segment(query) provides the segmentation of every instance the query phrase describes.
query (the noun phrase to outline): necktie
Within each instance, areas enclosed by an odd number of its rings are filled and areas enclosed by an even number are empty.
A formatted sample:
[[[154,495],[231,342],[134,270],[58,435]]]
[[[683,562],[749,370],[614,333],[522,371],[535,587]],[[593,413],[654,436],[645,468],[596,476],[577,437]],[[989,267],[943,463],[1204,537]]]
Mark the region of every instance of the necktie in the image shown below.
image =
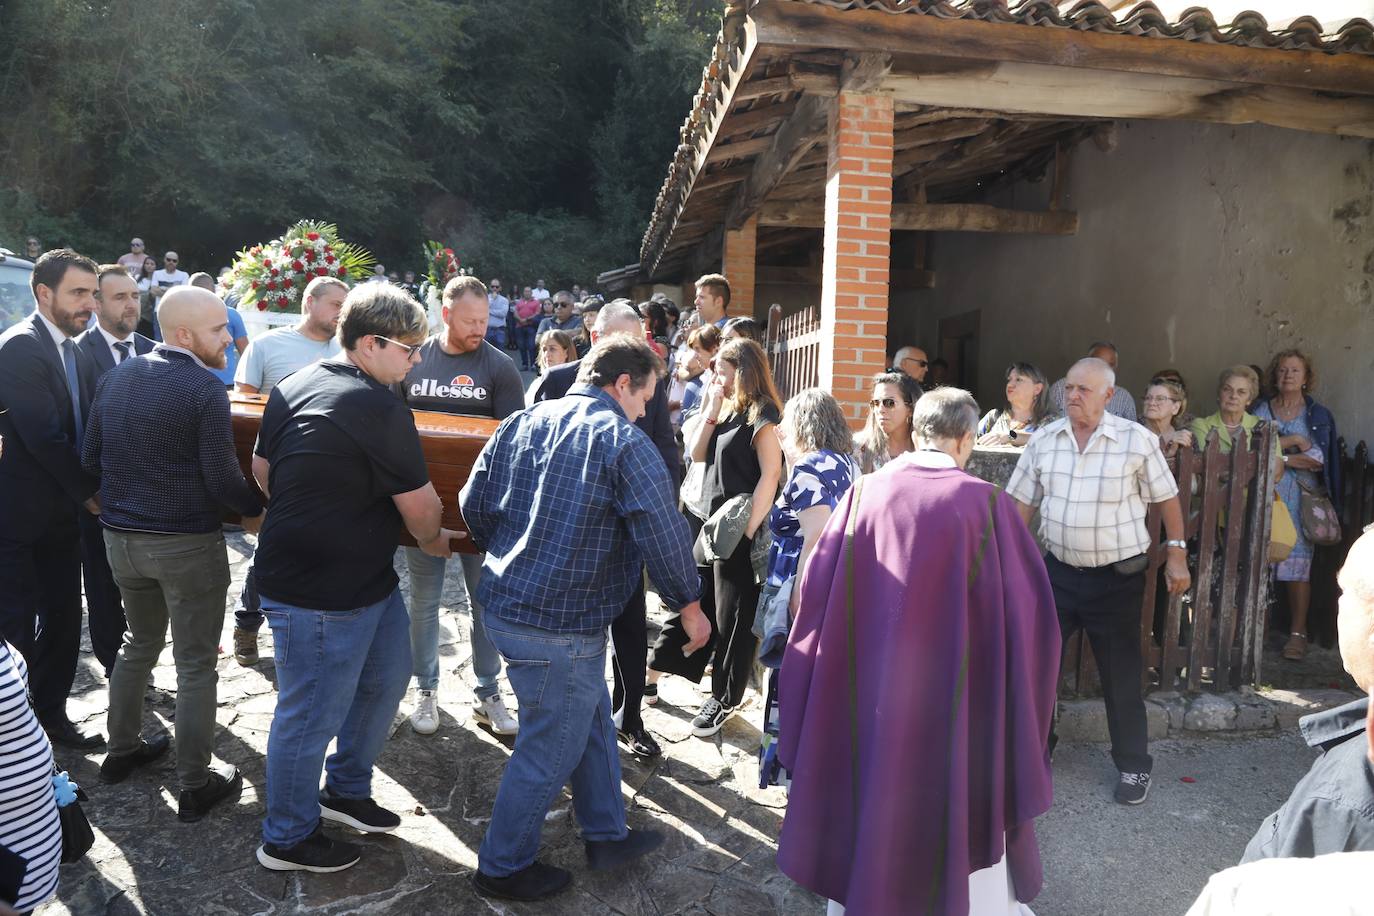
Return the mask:
[[[121,341],[114,344],[115,349],[119,351],[119,358],[117,362],[121,363],[129,358],[131,343],[128,341]]]
[[[81,410],[80,393],[75,354],[75,344],[72,339],[62,341],[63,359],[75,424],[76,443],[79,451],[84,435],[84,424]]]

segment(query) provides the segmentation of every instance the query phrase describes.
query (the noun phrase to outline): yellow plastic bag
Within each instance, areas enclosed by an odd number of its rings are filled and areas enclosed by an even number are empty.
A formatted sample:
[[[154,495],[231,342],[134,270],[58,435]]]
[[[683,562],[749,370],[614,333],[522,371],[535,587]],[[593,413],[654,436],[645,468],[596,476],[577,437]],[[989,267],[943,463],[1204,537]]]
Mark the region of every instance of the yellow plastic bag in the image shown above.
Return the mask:
[[[1275,499],[1272,506],[1271,536],[1268,551],[1268,561],[1272,564],[1280,563],[1287,559],[1296,544],[1297,538],[1297,531],[1286,505],[1280,500]]]

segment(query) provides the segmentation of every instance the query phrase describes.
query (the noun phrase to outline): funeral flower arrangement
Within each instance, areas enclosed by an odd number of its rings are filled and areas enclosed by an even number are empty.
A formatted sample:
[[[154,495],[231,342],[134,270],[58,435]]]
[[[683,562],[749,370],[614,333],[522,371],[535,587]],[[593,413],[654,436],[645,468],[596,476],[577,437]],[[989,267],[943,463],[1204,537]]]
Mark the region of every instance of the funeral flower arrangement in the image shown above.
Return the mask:
[[[241,305],[271,312],[298,312],[305,287],[316,277],[333,277],[351,285],[370,274],[375,257],[364,248],[341,241],[336,225],[304,219],[292,226],[279,238],[241,250],[228,273],[221,280],[221,295],[236,294]]]
[[[430,286],[441,292],[449,280],[462,273],[459,259],[452,248],[442,246],[438,241],[426,241],[424,247],[427,269],[427,278]]]

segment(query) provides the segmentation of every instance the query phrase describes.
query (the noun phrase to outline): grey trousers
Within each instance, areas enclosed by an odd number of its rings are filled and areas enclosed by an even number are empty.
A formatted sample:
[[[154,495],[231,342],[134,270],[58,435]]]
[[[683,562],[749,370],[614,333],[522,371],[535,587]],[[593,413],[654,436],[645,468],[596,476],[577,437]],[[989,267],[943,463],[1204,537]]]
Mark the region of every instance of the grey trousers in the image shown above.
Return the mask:
[[[109,683],[108,752],[114,756],[138,750],[149,675],[165,645],[170,623],[177,682],[174,730],[180,789],[197,789],[207,783],[213,746],[217,697],[217,650],[226,615],[226,595],[230,580],[225,541],[221,531],[190,535],[161,535],[104,530],[104,535],[110,567],[123,599],[127,626]]]

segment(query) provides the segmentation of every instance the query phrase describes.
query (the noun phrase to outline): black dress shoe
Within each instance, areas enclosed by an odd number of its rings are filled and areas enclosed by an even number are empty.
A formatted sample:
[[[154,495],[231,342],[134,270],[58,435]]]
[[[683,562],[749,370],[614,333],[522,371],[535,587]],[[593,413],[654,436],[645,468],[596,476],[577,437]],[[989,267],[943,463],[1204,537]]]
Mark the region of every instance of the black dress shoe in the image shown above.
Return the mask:
[[[472,877],[475,890],[485,896],[521,901],[534,901],[552,896],[562,891],[571,883],[572,875],[567,870],[535,861],[528,867],[505,877],[491,877],[477,870]]]
[[[663,833],[653,830],[640,830],[630,829],[626,837],[620,840],[610,841],[586,841],[585,846],[589,869],[594,871],[607,870],[626,865],[646,855],[661,846],[665,838]]]
[[[154,761],[164,755],[170,747],[169,735],[160,733],[151,738],[142,740],[138,749],[131,753],[119,755],[107,755],[100,767],[100,777],[103,782],[111,784],[122,782],[138,767]]]
[[[642,727],[636,730],[617,729],[617,733],[620,740],[625,743],[630,751],[637,756],[649,758],[660,756],[662,751],[659,745],[646,728]]]
[[[52,744],[79,750],[92,750],[105,746],[104,736],[97,732],[84,732],[64,716],[60,719],[43,722],[43,728]]]
[[[200,820],[214,805],[238,791],[242,784],[242,776],[237,767],[230,765],[219,767],[211,767],[208,783],[194,790],[182,790],[179,795],[178,806],[178,818],[184,822],[194,822]]]

